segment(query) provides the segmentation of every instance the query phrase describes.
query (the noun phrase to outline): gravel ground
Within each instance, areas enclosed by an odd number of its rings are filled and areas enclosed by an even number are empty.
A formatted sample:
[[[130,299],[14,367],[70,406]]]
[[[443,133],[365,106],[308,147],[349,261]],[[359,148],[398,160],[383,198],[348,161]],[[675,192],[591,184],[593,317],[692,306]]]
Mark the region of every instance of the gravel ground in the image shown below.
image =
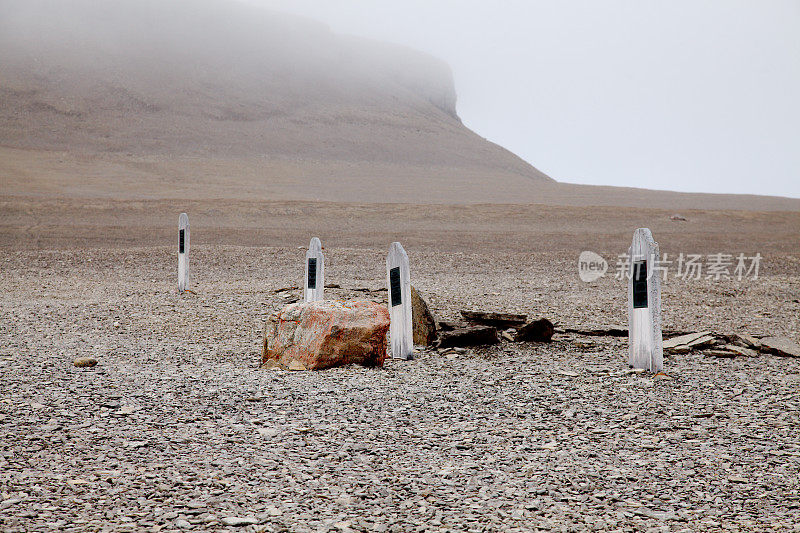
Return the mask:
[[[304,252],[295,248],[193,247],[191,261],[193,294],[175,295],[175,250],[151,247],[124,250],[0,251],[0,372],[3,394],[0,403],[0,526],[4,531],[87,530],[135,531],[208,530],[267,531],[416,531],[441,530],[800,531],[800,360],[775,357],[717,359],[695,354],[667,357],[667,380],[627,369],[625,339],[558,335],[552,344],[507,344],[446,355],[422,350],[413,362],[389,361],[384,369],[344,368],[312,373],[258,370],[264,316],[288,299],[274,290],[299,283]],[[576,276],[576,254],[441,253],[422,247],[411,249],[412,281],[425,293],[439,318],[455,319],[462,308],[529,313],[532,318],[546,316],[561,326],[625,322],[625,285],[611,277],[585,285]],[[776,254],[766,256],[760,279],[740,282],[670,281],[664,285],[664,328],[800,336],[800,256]],[[385,249],[328,249],[325,281],[343,286],[325,294],[336,298],[382,297],[353,289],[383,287]],[[99,366],[82,370],[71,364],[78,357],[96,357]]]

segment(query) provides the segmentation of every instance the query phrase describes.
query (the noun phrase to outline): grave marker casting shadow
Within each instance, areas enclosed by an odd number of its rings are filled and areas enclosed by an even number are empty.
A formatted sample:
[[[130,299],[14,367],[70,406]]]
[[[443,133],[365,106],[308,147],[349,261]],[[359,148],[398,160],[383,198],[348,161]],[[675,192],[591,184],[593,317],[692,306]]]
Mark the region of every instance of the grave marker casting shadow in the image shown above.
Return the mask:
[[[188,286],[189,272],[190,226],[187,213],[181,213],[179,217],[178,268],[178,292],[181,293],[185,292]]]
[[[321,242],[317,237],[313,237],[310,242],[308,251],[306,252],[304,294],[304,302],[320,301],[324,300],[324,257],[322,250]]]
[[[410,359],[413,354],[412,309],[411,303],[409,261],[407,254],[399,242],[393,242],[390,247],[386,262],[387,269],[388,305],[391,319],[390,334],[391,357],[401,359]]]
[[[663,370],[663,350],[662,345],[660,277],[655,273],[654,269],[660,257],[659,245],[654,241],[650,230],[646,228],[639,228],[634,233],[632,244],[629,249],[628,304],[629,330],[629,364],[635,369],[644,369],[656,372]]]

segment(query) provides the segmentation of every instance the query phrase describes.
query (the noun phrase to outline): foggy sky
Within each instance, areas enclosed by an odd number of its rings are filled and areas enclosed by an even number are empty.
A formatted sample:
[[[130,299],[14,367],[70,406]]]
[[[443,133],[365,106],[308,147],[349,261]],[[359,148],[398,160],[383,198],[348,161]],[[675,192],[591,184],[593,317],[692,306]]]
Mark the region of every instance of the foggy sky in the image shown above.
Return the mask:
[[[559,181],[699,192],[752,193],[800,197],[800,1],[796,0],[601,0],[249,0],[267,7],[308,16],[329,24],[334,31],[408,45],[446,60],[453,69],[459,101],[458,111],[465,124],[483,136],[506,147]]]

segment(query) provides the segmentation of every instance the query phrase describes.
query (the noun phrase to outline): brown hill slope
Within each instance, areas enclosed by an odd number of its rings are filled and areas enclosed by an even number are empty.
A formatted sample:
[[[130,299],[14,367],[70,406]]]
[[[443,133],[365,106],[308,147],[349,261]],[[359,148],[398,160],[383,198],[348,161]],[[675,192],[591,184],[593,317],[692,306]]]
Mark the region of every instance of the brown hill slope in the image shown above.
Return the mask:
[[[456,96],[450,69],[439,60],[402,47],[337,35],[319,23],[227,0],[0,0],[0,196],[161,199],[165,198],[427,203],[544,203],[558,205],[622,205],[685,209],[800,210],[800,200],[751,196],[696,195],[629,189],[558,184],[513,154],[466,129],[456,114]]]
[[[550,179],[509,152],[480,138],[462,125],[455,111],[456,96],[449,67],[434,58],[404,48],[335,35],[322,24],[226,0],[156,2],[127,0],[108,2],[85,0],[51,1],[6,0],[0,4],[0,52],[3,66],[0,83],[0,145],[94,155],[120,155],[131,157],[261,158],[293,161],[359,163],[482,169],[487,173],[512,174],[539,182]]]

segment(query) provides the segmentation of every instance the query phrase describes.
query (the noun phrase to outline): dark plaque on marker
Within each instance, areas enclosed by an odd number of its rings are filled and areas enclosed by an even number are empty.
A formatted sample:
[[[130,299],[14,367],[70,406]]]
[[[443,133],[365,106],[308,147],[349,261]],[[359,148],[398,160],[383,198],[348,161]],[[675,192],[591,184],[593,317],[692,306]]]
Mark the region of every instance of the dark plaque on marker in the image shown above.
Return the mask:
[[[401,305],[402,301],[401,290],[400,271],[400,267],[395,267],[390,270],[390,280],[391,302],[391,306],[393,307]]]
[[[308,258],[308,289],[312,290],[316,290],[317,280],[317,258]]]
[[[648,293],[647,270],[647,261],[635,261],[633,265],[633,308],[648,308]]]
[[[179,233],[179,253],[184,253],[185,251],[185,230],[180,228]]]

